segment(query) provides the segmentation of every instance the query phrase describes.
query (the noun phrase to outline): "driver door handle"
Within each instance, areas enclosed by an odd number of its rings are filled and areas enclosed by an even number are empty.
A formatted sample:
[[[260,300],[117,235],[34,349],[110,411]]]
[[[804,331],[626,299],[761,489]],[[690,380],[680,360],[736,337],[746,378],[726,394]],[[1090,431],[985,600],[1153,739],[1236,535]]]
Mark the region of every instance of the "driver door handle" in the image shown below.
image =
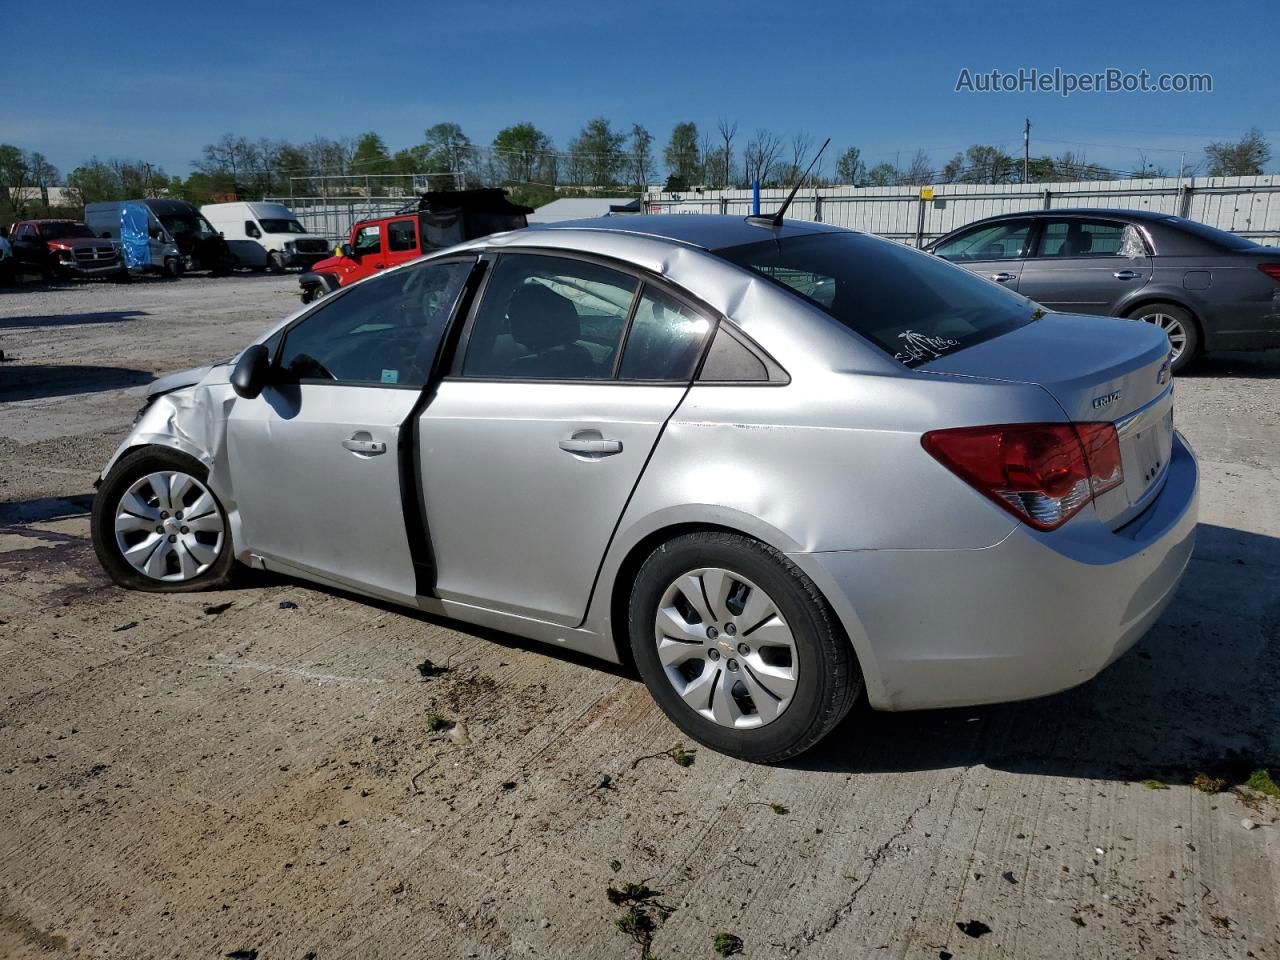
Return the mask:
[[[376,456],[386,452],[386,446],[384,442],[372,440],[367,433],[360,432],[341,442],[342,447],[356,454],[368,456]]]
[[[606,456],[620,453],[623,448],[622,442],[616,439],[600,438],[574,438],[559,441],[559,449],[574,454],[592,456]]]
[[[990,279],[1002,283],[1012,281],[1017,279],[1017,275],[1012,273],[1004,272],[1000,272],[991,275]]]
[[[1123,270],[1113,273],[1113,276],[1117,279],[1126,281],[1140,278],[1141,274],[1131,270]]]

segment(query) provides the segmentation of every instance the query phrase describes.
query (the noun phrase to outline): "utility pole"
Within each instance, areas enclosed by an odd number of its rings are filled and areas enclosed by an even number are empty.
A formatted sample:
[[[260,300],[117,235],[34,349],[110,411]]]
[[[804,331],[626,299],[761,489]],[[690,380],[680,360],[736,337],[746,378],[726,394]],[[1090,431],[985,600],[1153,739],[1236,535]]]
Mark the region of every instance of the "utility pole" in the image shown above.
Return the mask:
[[[1031,126],[1029,118],[1024,119],[1024,148],[1023,171],[1023,184],[1029,183],[1029,133]]]

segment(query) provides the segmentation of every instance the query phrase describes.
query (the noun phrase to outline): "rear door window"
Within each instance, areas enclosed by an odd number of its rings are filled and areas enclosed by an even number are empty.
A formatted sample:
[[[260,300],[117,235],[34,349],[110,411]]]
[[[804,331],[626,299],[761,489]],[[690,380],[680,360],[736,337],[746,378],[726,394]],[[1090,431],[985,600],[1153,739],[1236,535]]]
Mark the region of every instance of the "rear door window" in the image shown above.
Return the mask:
[[[1047,220],[1043,224],[1035,256],[1043,258],[1069,258],[1126,256],[1126,235],[1129,228],[1126,224],[1115,222],[1068,220]]]
[[[908,366],[918,365],[1033,322],[1037,306],[1027,299],[942,260],[896,243],[857,233],[833,233],[764,241],[716,251],[719,256],[779,284]]]
[[[619,376],[626,380],[686,381],[690,379],[711,325],[707,319],[671,296],[647,285],[638,304],[628,333]]]
[[[387,232],[388,252],[412,252],[417,250],[417,238],[416,219],[409,219],[392,221],[387,224]]]
[[[596,264],[569,258],[523,254],[501,255],[483,294],[466,348],[461,375],[468,377],[546,380],[612,380],[619,351],[638,285],[636,278]]]

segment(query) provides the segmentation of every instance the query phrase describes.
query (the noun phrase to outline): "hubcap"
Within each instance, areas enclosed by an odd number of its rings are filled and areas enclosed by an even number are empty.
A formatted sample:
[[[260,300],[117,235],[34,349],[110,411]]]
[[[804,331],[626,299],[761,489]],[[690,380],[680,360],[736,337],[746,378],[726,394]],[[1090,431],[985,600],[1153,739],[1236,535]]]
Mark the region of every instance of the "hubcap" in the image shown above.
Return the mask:
[[[165,471],[147,475],[134,482],[119,500],[114,523],[117,546],[124,557],[139,573],[156,580],[179,582],[189,580],[204,572],[218,557],[223,546],[224,524],[213,496],[201,482],[185,473]]]
[[[775,720],[788,708],[795,692],[799,669],[793,634],[773,601],[765,592],[743,576],[719,567],[692,570],[673,581],[662,594],[656,617],[655,634],[658,655],[668,679],[679,696],[701,716],[723,726],[742,729],[762,726]]]
[[[1179,357],[1186,345],[1187,339],[1187,333],[1181,321],[1177,318],[1164,313],[1154,313],[1143,317],[1146,321],[1155,325],[1165,332],[1169,340],[1172,351],[1171,359],[1175,360]]]

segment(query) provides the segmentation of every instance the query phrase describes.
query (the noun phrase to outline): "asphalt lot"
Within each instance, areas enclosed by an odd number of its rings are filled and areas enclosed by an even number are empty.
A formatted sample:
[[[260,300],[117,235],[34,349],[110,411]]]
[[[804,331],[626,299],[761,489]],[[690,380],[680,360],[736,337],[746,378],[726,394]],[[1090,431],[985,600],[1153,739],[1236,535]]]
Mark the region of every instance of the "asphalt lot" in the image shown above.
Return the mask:
[[[643,881],[654,893],[633,905],[660,959],[711,957],[717,933],[740,937],[743,957],[1280,957],[1280,801],[1236,786],[1259,766],[1280,767],[1280,353],[1215,357],[1178,382],[1177,422],[1200,456],[1203,478],[1199,543],[1179,598],[1141,645],[1093,682],[1059,696],[1020,705],[888,716],[857,709],[821,750],[786,768],[753,767],[698,748],[686,767],[664,753],[680,738],[635,679],[606,665],[283,579],[260,576],[226,593],[161,596],[126,593],[107,584],[88,542],[87,507],[97,471],[124,434],[151,376],[225,357],[297,304],[295,277],[236,276],[0,292],[0,718],[0,956],[217,957],[254,949],[260,957],[641,957],[644,947],[615,924],[630,908],[607,890]],[[1200,773],[1225,779],[1223,792],[1201,792],[1191,781]],[[451,669],[425,681],[414,668],[426,657]],[[428,732],[430,712],[458,722],[451,732]]]

